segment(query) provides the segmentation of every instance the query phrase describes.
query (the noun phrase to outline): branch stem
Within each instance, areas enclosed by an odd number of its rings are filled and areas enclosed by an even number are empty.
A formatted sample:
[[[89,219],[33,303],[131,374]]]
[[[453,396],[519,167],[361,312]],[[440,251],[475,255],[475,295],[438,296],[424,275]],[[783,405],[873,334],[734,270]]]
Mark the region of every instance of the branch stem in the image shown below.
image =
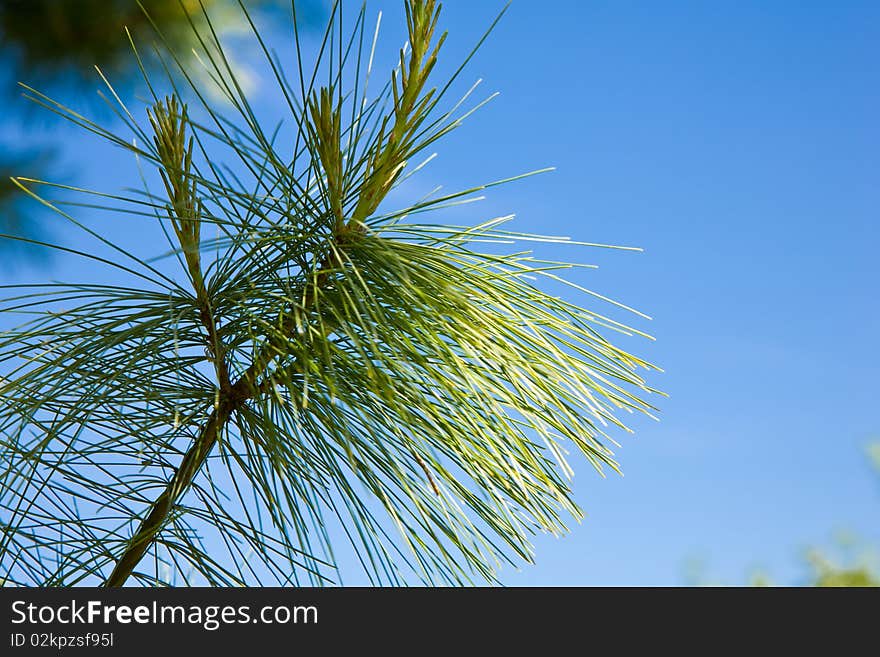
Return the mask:
[[[162,493],[151,506],[150,512],[142,522],[138,530],[104,584],[105,587],[118,587],[123,586],[154,540],[167,521],[168,517],[182,493],[188,489],[196,475],[212,450],[235,407],[235,403],[231,397],[221,400],[218,407],[214,410],[205,426],[184,457],[177,471]]]
[[[105,588],[123,586],[165,525],[176,503],[189,488],[213,449],[230,418],[247,401],[261,394],[262,390],[257,382],[259,377],[268,371],[272,363],[281,352],[275,344],[268,344],[257,354],[252,362],[234,384],[230,384],[222,344],[216,336],[216,329],[212,317],[209,321],[209,304],[200,302],[202,319],[209,333],[209,341],[214,345],[212,349],[220,367],[221,388],[219,401],[199,435],[185,455],[178,469],[161,494],[150,506],[150,510],[104,584]],[[311,306],[316,298],[318,289],[327,283],[331,258],[329,254],[321,264],[306,291],[305,298],[305,307]],[[331,247],[331,252],[338,248],[335,242]],[[292,330],[293,326],[285,324],[285,329]]]

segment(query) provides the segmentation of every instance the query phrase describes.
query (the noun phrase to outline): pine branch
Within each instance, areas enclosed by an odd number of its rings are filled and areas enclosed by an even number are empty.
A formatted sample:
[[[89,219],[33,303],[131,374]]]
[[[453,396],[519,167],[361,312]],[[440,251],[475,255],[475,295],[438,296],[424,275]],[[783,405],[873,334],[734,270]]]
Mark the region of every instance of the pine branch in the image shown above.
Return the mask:
[[[222,115],[185,57],[163,46],[158,53],[169,69],[170,96],[159,99],[159,82],[144,74],[153,97],[145,129],[105,79],[113,107],[131,135],[113,132],[29,88],[32,99],[158,170],[164,195],[154,195],[144,174],[144,193],[95,191],[19,177],[14,184],[96,242],[94,251],[44,244],[110,268],[116,278],[99,283],[10,286],[0,304],[4,317],[23,316],[22,325],[0,332],[0,510],[0,577],[11,583],[170,585],[180,581],[223,585],[324,583],[335,578],[339,550],[330,536],[345,536],[371,583],[494,581],[498,566],[530,560],[535,532],[563,533],[566,517],[582,517],[571,493],[569,451],[580,453],[600,472],[618,467],[611,450],[624,411],[652,415],[651,388],[638,370],[655,368],[605,337],[646,335],[636,328],[559,296],[559,284],[623,313],[633,311],[569,277],[577,266],[532,254],[542,244],[604,246],[507,230],[508,216],[467,227],[418,222],[423,213],[470,201],[484,190],[522,176],[419,201],[395,211],[380,210],[389,192],[421,168],[413,160],[483,104],[463,108],[474,87],[448,111],[436,109],[463,66],[437,92],[428,84],[445,35],[435,39],[440,7],[434,0],[405,0],[409,40],[388,83],[372,96],[366,92],[373,62],[362,8],[347,41],[335,10],[311,71],[304,68],[296,31],[299,84],[293,84],[245,12],[292,116],[293,134],[259,122],[207,15],[191,22],[208,79],[225,96],[233,116]],[[68,208],[85,208],[130,220],[157,222],[169,242],[164,257],[146,259],[77,219]],[[46,199],[38,188],[88,198],[65,206]],[[345,90],[348,72],[356,74],[353,92]]]
[[[204,428],[182,460],[180,465],[166,488],[151,506],[149,512],[134,535],[128,547],[119,558],[112,572],[103,584],[107,587],[120,587],[125,583],[154,541],[156,536],[164,527],[179,498],[188,491],[196,475],[202,467],[218,440],[230,416],[235,410],[237,402],[232,398],[222,398],[218,407],[210,416]]]
[[[216,406],[165,489],[155,501],[105,583],[109,587],[122,586],[165,525],[176,503],[190,488],[195,477],[207,460],[233,414],[261,393],[258,381],[266,377],[273,361],[286,355],[278,340],[269,342],[257,355],[251,364],[234,384],[230,382],[225,348],[218,335],[212,309],[212,303],[204,283],[199,254],[200,245],[201,207],[192,173],[192,139],[186,140],[187,113],[185,105],[180,105],[175,96],[155,104],[149,116],[155,134],[154,139],[162,166],[159,170],[171,204],[168,212],[187,263],[191,281],[195,289],[200,319],[207,332],[209,352],[217,370],[219,388]],[[305,288],[302,305],[291,310],[281,327],[280,336],[292,334],[297,320],[292,317],[301,309],[309,310],[328,281],[333,267],[343,265],[343,250],[353,238],[365,234],[340,221],[336,224],[324,258]],[[335,120],[336,133],[317,130],[325,164],[328,157],[341,161],[337,113]],[[315,108],[313,118],[317,123],[322,121],[321,109]],[[323,111],[333,114],[333,109],[324,102]],[[336,148],[335,156],[328,156],[328,148]]]

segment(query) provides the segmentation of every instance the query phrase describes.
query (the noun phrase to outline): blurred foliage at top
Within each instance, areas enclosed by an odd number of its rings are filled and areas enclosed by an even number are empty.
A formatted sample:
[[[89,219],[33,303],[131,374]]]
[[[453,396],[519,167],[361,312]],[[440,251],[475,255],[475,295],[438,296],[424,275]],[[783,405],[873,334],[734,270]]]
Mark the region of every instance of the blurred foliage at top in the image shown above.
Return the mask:
[[[18,80],[25,80],[30,84],[53,84],[93,80],[95,64],[111,76],[125,76],[134,72],[135,64],[125,33],[127,27],[136,40],[161,33],[173,48],[184,52],[188,50],[194,37],[189,21],[198,22],[203,12],[208,12],[218,25],[228,26],[237,13],[238,0],[106,0],[4,0],[0,5],[0,54],[6,62],[10,62]],[[319,17],[322,0],[298,0],[297,17],[310,23]],[[248,11],[290,10],[290,0],[247,0]]]
[[[68,74],[92,76],[94,65],[119,71],[131,62],[130,50],[123,36],[125,27],[137,34],[150,27],[149,20],[138,2],[131,0],[7,0],[0,5],[0,28],[4,43],[11,53],[15,67],[31,81],[33,77],[53,79]],[[158,28],[170,38],[186,33],[181,27],[186,25],[185,7],[190,13],[198,9],[198,0],[143,0],[143,5]],[[207,7],[218,0],[203,0]]]
[[[0,233],[38,240],[41,231],[35,205],[26,201],[8,179],[13,175],[37,177],[51,166],[52,150],[39,146],[39,134],[27,123],[31,107],[19,94],[18,81],[39,88],[84,90],[92,88],[97,79],[95,65],[124,93],[128,82],[137,78],[137,63],[125,33],[127,27],[136,42],[152,43],[158,32],[177,52],[189,52],[194,36],[189,21],[199,22],[203,12],[208,12],[214,22],[225,29],[236,29],[238,0],[72,0],[1,0],[0,5],[0,86],[6,96],[0,122]],[[26,242],[0,238],[0,267],[9,267],[22,257],[30,258],[36,251],[29,248]],[[318,25],[323,20],[324,2],[320,0],[296,0],[297,18],[301,23]],[[290,11],[290,0],[243,0],[250,12]]]

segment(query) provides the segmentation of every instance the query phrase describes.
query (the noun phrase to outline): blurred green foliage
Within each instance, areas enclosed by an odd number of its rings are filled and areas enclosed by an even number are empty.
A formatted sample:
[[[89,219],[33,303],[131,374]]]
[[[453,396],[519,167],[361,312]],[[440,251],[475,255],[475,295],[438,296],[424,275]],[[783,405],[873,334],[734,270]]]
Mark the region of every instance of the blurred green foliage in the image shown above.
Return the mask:
[[[13,150],[0,154],[0,234],[35,240],[42,236],[41,226],[34,220],[32,203],[28,203],[26,197],[11,180],[12,176],[43,177],[53,157],[53,151],[46,149],[30,149],[23,152]],[[0,273],[13,268],[23,260],[38,262],[46,259],[46,250],[37,248],[27,242],[0,236],[0,250],[4,257],[0,259]]]
[[[0,5],[0,32],[18,70],[32,80],[34,76],[54,78],[63,72],[91,77],[94,65],[117,70],[126,67],[130,59],[130,50],[124,38],[123,28],[127,27],[135,34],[149,27],[149,19],[135,0],[7,0]],[[179,27],[186,24],[185,15],[178,0],[142,0],[144,7],[161,31],[171,37],[182,32]],[[182,4],[192,10],[198,10],[198,1],[187,0]],[[217,0],[203,0],[208,7]]]
[[[203,11],[209,12],[223,26],[230,26],[226,19],[238,5],[238,0],[86,0],[1,0],[0,5],[0,88],[5,88],[8,99],[0,116],[0,127],[15,128],[19,138],[0,141],[0,233],[35,239],[41,234],[36,205],[26,202],[8,178],[12,175],[39,177],[39,173],[51,168],[50,151],[33,147],[34,137],[23,120],[29,115],[30,105],[21,98],[17,84],[21,81],[44,90],[72,88],[76,91],[95,86],[97,65],[112,80],[115,88],[124,93],[127,83],[140,74],[124,30],[128,28],[136,42],[151,43],[157,30],[177,52],[188,52],[195,44],[190,21],[198,22]],[[322,0],[297,0],[297,18],[304,24],[320,24],[324,13]],[[290,11],[290,0],[247,0],[248,11]],[[31,258],[35,252],[23,242],[0,238],[0,253]],[[3,260],[7,267],[20,259]]]
[[[174,50],[185,52],[197,44],[190,23],[200,23],[200,17],[205,11],[224,28],[238,18],[238,0],[4,0],[0,5],[0,53],[19,80],[25,80],[30,84],[58,84],[93,80],[95,65],[114,77],[138,73],[125,32],[126,27],[136,40],[149,39],[158,31]],[[301,22],[316,23],[322,14],[320,0],[297,0],[297,17]],[[290,0],[247,0],[248,11],[282,10],[290,12]]]
[[[812,549],[807,553],[807,562],[811,570],[810,585],[820,587],[880,587],[880,572],[877,561],[878,549],[847,535],[838,537],[838,544],[842,551],[853,555],[842,564],[830,557],[826,550]],[[867,446],[867,455],[879,478],[880,476],[880,441]]]
[[[822,553],[818,551],[813,551],[808,558],[810,565],[813,570],[812,586],[823,587],[875,587],[880,586],[880,575],[868,564],[843,567],[831,561]]]
[[[836,538],[835,545],[831,548],[812,548],[806,551],[804,559],[807,572],[805,580],[795,584],[812,587],[880,587],[880,549],[867,543],[848,533],[840,533]],[[692,559],[687,562],[685,568],[685,579],[689,584],[699,586],[718,586],[723,584],[707,574],[706,563],[700,559]],[[760,587],[775,586],[781,584],[763,570],[752,573],[748,581],[749,586]],[[880,441],[867,446],[867,455],[880,479]]]

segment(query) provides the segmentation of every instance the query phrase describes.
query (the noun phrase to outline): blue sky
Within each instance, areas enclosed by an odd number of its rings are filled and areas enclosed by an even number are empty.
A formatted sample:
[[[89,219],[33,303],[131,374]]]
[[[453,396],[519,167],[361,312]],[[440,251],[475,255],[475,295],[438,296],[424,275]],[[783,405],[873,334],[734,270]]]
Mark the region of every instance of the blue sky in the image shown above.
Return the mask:
[[[876,399],[880,324],[877,211],[880,198],[880,78],[880,5],[873,2],[610,2],[517,0],[467,71],[466,82],[482,76],[485,89],[502,95],[437,148],[440,156],[420,177],[420,184],[457,189],[550,165],[557,171],[493,191],[485,203],[467,208],[472,222],[516,211],[519,229],[568,235],[579,240],[642,246],[644,254],[590,251],[577,255],[601,268],[579,275],[578,282],[647,312],[654,321],[638,325],[658,339],[625,344],[666,370],[652,382],[668,393],[659,422],[636,421],[636,436],[621,435],[618,455],[626,476],[601,479],[579,459],[574,491],[589,517],[563,539],[538,538],[536,565],[501,572],[507,585],[659,585],[684,583],[687,559],[704,558],[712,580],[739,584],[758,566],[779,581],[796,583],[805,572],[799,560],[804,546],[830,544],[834,529],[850,529],[870,541],[880,542],[880,479],[869,469],[863,447],[880,433]],[[106,172],[127,157],[73,131],[53,133],[79,183],[109,189],[136,182],[109,180]],[[463,56],[502,6],[498,1],[451,1],[443,8],[443,28],[450,30],[447,67]],[[384,10],[383,36],[399,30],[400,2],[369,2],[369,12]],[[59,257],[47,275],[66,281],[78,265]],[[395,54],[399,39],[379,39],[386,56]]]
[[[864,462],[861,446],[880,431],[876,397],[880,360],[877,349],[879,268],[877,262],[880,87],[877,72],[880,7],[876,3],[712,2],[638,3],[518,2],[513,7],[477,66],[504,94],[481,123],[487,161],[523,166],[551,161],[559,171],[503,194],[522,219],[581,239],[642,245],[646,253],[605,257],[593,285],[651,314],[657,342],[646,350],[667,372],[656,380],[668,394],[660,425],[643,424],[620,452],[626,478],[601,481],[583,469],[576,488],[590,517],[567,540],[538,542],[538,567],[506,579],[510,583],[672,583],[680,580],[685,555],[704,556],[715,579],[743,581],[749,568],[760,565],[784,579],[798,576],[796,561],[804,544],[825,541],[834,527],[846,527],[877,538],[880,488]]]

